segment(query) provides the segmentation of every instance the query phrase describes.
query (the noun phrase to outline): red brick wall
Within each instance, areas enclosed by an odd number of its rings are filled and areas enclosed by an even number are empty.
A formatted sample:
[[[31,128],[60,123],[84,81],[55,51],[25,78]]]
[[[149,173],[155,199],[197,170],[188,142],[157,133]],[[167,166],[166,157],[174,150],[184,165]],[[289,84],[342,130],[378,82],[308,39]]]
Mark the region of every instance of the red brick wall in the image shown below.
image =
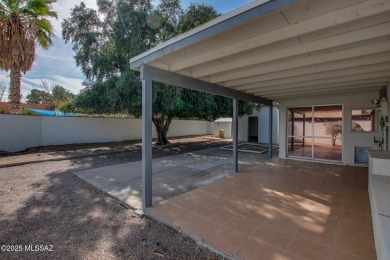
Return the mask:
[[[7,114],[11,113],[10,112],[10,104],[5,102],[0,102],[0,113]],[[38,109],[47,110],[48,108],[48,106],[47,105],[35,104],[22,104],[22,107],[29,108],[34,108]]]

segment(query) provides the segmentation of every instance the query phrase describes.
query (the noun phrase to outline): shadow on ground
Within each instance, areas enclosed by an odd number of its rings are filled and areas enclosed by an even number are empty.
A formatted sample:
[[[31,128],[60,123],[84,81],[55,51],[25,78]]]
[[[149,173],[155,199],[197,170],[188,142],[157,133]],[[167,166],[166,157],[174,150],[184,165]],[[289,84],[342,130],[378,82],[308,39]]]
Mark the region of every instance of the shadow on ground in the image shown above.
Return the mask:
[[[103,194],[72,174],[75,169],[97,167],[105,157],[96,157],[71,161],[51,162],[0,169],[0,230],[0,245],[23,245],[23,252],[0,252],[0,259],[58,258],[81,259],[93,259],[118,258],[141,259],[167,258],[182,259],[203,259],[214,258],[212,254],[198,248],[194,243],[185,239],[173,230],[147,219],[141,219],[135,216],[132,211],[125,208],[115,200]],[[53,252],[24,252],[24,245],[53,245]],[[111,158],[109,163],[117,163],[119,158]],[[70,169],[66,171],[60,170],[66,168]]]
[[[121,163],[136,161],[141,159],[140,152],[131,151],[121,153],[51,162],[45,162],[5,168],[0,168],[0,245],[23,245],[23,252],[8,252],[0,251],[0,259],[62,258],[77,259],[96,259],[117,258],[140,259],[214,259],[215,255],[196,246],[193,242],[186,239],[176,232],[164,226],[145,218],[141,219],[135,216],[132,210],[128,210],[116,200],[112,199],[78,178],[73,173],[77,171]],[[193,151],[193,147],[184,144],[168,148],[158,148],[153,151],[154,158],[183,153]],[[24,252],[24,245],[53,245],[53,252]],[[195,150],[210,148],[210,144],[201,144]],[[216,149],[215,155],[227,152]]]

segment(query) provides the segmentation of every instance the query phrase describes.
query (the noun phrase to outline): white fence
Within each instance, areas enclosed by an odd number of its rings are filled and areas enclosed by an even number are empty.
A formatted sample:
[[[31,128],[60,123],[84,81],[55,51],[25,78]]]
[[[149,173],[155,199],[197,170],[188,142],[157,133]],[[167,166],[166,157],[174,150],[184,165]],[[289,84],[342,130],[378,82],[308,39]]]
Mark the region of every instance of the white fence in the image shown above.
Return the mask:
[[[113,142],[129,140],[137,140],[141,139],[141,119],[96,118],[66,117],[53,117],[35,116],[13,115],[0,115],[0,150],[14,152],[23,150],[30,147],[82,143],[96,143]],[[173,120],[169,128],[168,137],[179,136],[198,135],[213,134],[214,123],[197,120]],[[156,132],[153,125],[153,136],[156,137]]]

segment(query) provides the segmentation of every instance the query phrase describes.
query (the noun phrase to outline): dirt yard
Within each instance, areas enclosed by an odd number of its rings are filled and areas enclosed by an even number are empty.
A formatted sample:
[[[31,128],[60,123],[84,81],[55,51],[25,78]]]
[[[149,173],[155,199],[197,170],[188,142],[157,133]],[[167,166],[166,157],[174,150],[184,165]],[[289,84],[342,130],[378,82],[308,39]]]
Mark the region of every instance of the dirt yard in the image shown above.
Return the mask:
[[[149,219],[137,217],[132,210],[128,209],[115,200],[103,194],[71,173],[80,170],[139,160],[141,156],[141,149],[131,149],[122,143],[123,149],[118,149],[116,153],[96,154],[92,151],[89,157],[87,150],[103,148],[97,145],[86,147],[51,147],[29,152],[14,156],[1,158],[2,160],[20,156],[32,156],[38,154],[66,152],[68,154],[77,153],[81,148],[84,152],[82,156],[69,159],[64,158],[56,161],[45,161],[11,167],[0,168],[0,246],[0,259],[24,259],[49,258],[61,259],[65,258],[74,259],[106,259],[110,258],[131,259],[217,259],[215,255],[199,247],[176,232]],[[212,141],[198,137],[175,139],[170,146],[153,148],[154,157],[159,157],[225,145],[225,141]],[[119,146],[112,143],[114,148]]]
[[[123,142],[96,144],[77,144],[56,146],[34,147],[21,152],[13,153],[3,153],[0,157],[0,168],[12,166],[24,165],[24,164],[48,161],[57,161],[69,159],[80,159],[86,157],[108,155],[112,158],[115,158],[120,161],[115,163],[132,161],[137,160],[141,160],[141,150],[142,146],[140,140]],[[153,158],[157,158],[162,156],[178,154],[193,151],[226,145],[231,143],[231,139],[222,139],[207,135],[205,136],[195,136],[171,138],[170,141],[171,143],[165,146],[158,146],[153,148]]]

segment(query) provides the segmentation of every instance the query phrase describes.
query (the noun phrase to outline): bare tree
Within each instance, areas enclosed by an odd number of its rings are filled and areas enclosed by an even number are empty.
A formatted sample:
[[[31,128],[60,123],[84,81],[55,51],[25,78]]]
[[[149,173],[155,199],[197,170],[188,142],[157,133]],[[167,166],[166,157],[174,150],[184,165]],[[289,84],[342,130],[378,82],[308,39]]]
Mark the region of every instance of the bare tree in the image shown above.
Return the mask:
[[[340,121],[336,121],[334,122],[330,122],[326,124],[326,134],[332,136],[332,138],[331,142],[333,146],[337,146],[336,145],[337,136],[342,134],[342,122]]]

